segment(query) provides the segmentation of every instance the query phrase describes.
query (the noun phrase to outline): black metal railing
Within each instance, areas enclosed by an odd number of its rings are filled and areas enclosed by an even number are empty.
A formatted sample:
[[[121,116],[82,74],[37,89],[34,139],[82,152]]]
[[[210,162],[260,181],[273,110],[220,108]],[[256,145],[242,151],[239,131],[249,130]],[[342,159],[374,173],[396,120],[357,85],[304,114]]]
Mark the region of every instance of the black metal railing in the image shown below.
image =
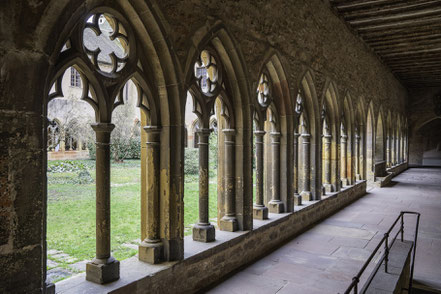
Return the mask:
[[[350,294],[353,289],[353,293],[358,294],[358,289],[360,278],[384,242],[384,252],[382,256],[376,265],[372,273],[364,285],[360,293],[365,293],[370,284],[378,271],[381,265],[384,263],[385,272],[388,273],[388,268],[389,252],[395,241],[401,232],[401,242],[405,241],[404,240],[404,214],[411,214],[417,216],[413,248],[412,260],[408,293],[411,293],[416,249],[418,232],[419,223],[420,217],[420,213],[416,212],[408,211],[402,211],[386,233],[381,240],[360,270],[357,275],[353,277],[352,282],[344,293],[346,294]],[[389,246],[389,236],[392,231],[400,219],[401,219],[400,229],[397,231]]]

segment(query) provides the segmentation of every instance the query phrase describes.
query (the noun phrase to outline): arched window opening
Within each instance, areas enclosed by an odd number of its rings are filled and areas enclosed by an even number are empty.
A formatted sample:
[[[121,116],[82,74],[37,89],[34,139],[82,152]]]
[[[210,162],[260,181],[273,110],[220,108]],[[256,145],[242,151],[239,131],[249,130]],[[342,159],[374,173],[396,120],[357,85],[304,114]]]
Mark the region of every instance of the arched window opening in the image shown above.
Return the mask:
[[[65,125],[59,128],[59,148],[81,151],[83,145],[87,145],[89,161],[69,163],[74,171],[79,170],[78,180],[80,185],[75,185],[67,192],[59,192],[64,196],[72,195],[75,199],[73,206],[54,226],[61,235],[65,232],[69,233],[67,241],[75,238],[84,242],[81,246],[67,247],[65,253],[72,257],[71,261],[82,263],[71,268],[86,270],[86,280],[102,284],[119,279],[119,260],[135,255],[139,244],[139,260],[156,263],[163,259],[159,227],[159,178],[161,126],[152,88],[144,77],[145,61],[137,56],[134,34],[126,20],[119,13],[107,8],[96,10],[76,23],[56,62],[53,84],[48,96],[48,118],[58,111],[62,115],[56,115],[58,120],[74,116]],[[50,245],[51,211],[48,205],[48,243]],[[65,230],[73,224],[81,224],[77,230]],[[68,103],[65,98],[70,96],[77,98]],[[70,74],[70,78],[64,78],[65,74]],[[65,87],[65,83],[70,83],[70,87]],[[65,205],[58,201],[57,206]]]
[[[332,183],[332,167],[331,163],[332,141],[332,134],[329,115],[326,106],[324,103],[322,111],[322,176],[323,190],[322,192],[324,196],[327,193],[333,192],[334,190]]]
[[[193,99],[192,111],[198,118],[197,141],[198,149],[198,158],[197,165],[199,173],[198,184],[198,208],[197,213],[198,219],[192,230],[193,240],[203,242],[211,242],[215,240],[215,226],[210,222],[214,220],[215,208],[217,209],[217,224],[220,230],[235,231],[239,229],[235,211],[234,170],[235,134],[232,109],[226,84],[228,80],[223,81],[223,69],[216,51],[213,47],[208,46],[199,53],[194,64],[192,82],[189,90]],[[218,197],[217,201],[213,198],[216,188]],[[195,209],[193,205],[187,209]]]
[[[376,131],[375,142],[375,162],[380,162],[385,160],[384,143],[384,131],[382,118],[380,112],[378,115]]]
[[[85,270],[85,263],[94,257],[95,249],[94,239],[89,237],[95,234],[95,199],[94,194],[95,184],[94,161],[89,159],[89,151],[81,152],[81,145],[93,144],[93,131],[89,125],[95,121],[95,113],[92,107],[82,99],[84,82],[72,88],[70,74],[79,73],[73,66],[60,73],[57,87],[54,83],[49,94],[52,98],[47,105],[48,131],[47,136],[48,140],[47,145],[48,156],[47,169],[47,230],[46,234],[47,248],[47,281],[54,283]]]
[[[348,135],[346,126],[347,124],[345,118],[342,118],[342,120],[340,130],[340,153],[341,151],[340,157],[341,171],[340,176],[341,186],[344,187],[348,186],[350,183],[347,166],[348,166]]]

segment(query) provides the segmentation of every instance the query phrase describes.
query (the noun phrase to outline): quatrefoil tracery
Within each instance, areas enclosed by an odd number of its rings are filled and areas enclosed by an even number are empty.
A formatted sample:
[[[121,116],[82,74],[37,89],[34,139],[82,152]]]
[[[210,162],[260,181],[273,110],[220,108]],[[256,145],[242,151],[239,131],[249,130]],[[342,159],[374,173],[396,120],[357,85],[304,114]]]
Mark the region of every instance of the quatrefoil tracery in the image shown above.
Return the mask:
[[[266,74],[262,73],[260,77],[259,82],[257,89],[257,97],[259,105],[265,108],[269,106],[271,102],[270,91],[270,86],[268,78]]]
[[[126,64],[129,56],[129,43],[128,36],[125,29],[118,19],[107,13],[98,13],[91,16],[86,23],[83,32],[83,47],[89,58],[97,71],[104,73],[109,73],[114,74],[122,70]]]
[[[212,97],[216,95],[218,91],[219,75],[219,70],[216,61],[215,57],[207,50],[203,50],[200,55],[194,66],[194,73],[196,80],[196,82],[202,92],[205,96]]]
[[[296,113],[300,115],[302,113],[303,109],[303,98],[300,93],[297,96],[296,100],[295,111]]]

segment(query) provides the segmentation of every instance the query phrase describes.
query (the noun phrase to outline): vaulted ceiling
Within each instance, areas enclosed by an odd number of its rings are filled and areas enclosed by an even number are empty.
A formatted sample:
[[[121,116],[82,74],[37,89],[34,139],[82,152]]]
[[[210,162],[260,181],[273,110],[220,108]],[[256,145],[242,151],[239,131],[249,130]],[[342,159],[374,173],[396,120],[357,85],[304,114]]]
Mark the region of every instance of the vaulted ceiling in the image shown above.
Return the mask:
[[[402,82],[408,87],[431,86],[441,86],[441,0],[327,0],[334,10],[373,50]]]

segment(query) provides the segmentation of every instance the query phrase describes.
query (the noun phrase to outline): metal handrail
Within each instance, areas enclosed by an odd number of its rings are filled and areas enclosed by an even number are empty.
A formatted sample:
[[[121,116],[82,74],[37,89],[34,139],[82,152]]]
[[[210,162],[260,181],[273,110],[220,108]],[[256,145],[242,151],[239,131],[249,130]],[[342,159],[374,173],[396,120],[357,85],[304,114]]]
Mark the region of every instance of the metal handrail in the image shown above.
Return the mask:
[[[408,293],[411,293],[416,249],[418,232],[420,216],[420,213],[411,211],[401,211],[400,214],[385,234],[381,240],[362,267],[356,276],[354,276],[351,283],[347,289],[344,293],[346,294],[350,294],[353,289],[353,293],[358,294],[358,288],[361,276],[364,272],[384,242],[384,247],[385,251],[384,253],[375,267],[373,272],[366,282],[361,291],[361,293],[365,293],[370,284],[384,261],[385,269],[386,274],[388,270],[388,266],[389,254],[390,250],[398,236],[401,232],[401,242],[405,241],[404,240],[404,214],[410,214],[417,215],[417,218],[415,232],[413,248],[413,252],[410,277]],[[401,218],[400,228],[394,237],[390,245],[389,244],[389,236],[391,232]]]

